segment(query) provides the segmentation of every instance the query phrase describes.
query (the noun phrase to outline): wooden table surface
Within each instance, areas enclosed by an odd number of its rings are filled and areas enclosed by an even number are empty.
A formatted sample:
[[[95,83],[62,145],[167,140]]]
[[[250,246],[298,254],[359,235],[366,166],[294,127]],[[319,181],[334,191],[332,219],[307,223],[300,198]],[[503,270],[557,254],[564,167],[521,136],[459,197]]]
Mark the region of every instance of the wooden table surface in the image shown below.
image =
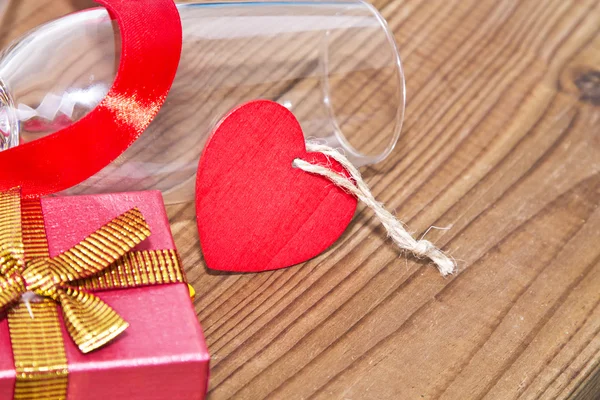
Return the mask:
[[[192,205],[169,206],[173,230],[191,282],[197,291],[196,307],[213,357],[209,399],[535,399],[600,399],[600,108],[600,1],[594,0],[377,0],[375,4],[389,22],[400,48],[406,74],[408,102],[404,129],[396,151],[378,168],[363,171],[375,194],[420,236],[430,225],[453,227],[448,231],[430,231],[427,236],[459,260],[459,273],[444,280],[432,266],[398,253],[375,222],[372,213],[360,207],[347,233],[327,253],[301,266],[268,273],[242,275],[213,273],[205,268],[199,248]],[[88,0],[13,0],[1,24],[2,45],[40,23],[93,4]]]

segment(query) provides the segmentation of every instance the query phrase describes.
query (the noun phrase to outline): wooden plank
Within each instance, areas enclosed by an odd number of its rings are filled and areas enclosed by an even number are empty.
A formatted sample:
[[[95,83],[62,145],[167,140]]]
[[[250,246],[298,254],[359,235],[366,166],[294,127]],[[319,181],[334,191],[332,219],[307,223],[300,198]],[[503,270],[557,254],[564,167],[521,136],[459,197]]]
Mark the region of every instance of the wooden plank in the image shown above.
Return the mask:
[[[396,151],[380,165],[363,170],[375,194],[420,236],[431,225],[452,227],[449,231],[431,230],[426,236],[459,260],[459,274],[444,280],[431,265],[396,252],[368,211],[361,207],[346,234],[325,254],[301,266],[267,273],[243,275],[207,271],[202,261],[191,203],[168,207],[172,227],[190,279],[197,292],[196,306],[213,357],[210,399],[422,399],[594,399],[600,396],[600,83],[600,2],[593,0],[503,0],[379,0],[374,3],[383,12],[398,42],[406,71],[408,102],[404,129]],[[14,0],[2,24],[2,44],[43,21],[92,4],[88,1]],[[372,95],[348,85],[349,107],[358,107]],[[373,130],[381,129],[385,121],[373,121]]]

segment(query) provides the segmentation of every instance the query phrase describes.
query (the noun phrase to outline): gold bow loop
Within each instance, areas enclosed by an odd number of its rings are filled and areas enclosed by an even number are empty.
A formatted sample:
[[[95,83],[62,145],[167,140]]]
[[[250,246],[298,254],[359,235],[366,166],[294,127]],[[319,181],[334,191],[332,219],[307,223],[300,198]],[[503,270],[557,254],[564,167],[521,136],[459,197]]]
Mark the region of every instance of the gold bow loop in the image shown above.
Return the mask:
[[[115,218],[84,239],[79,244],[55,257],[36,257],[25,262],[24,257],[21,221],[20,195],[17,190],[14,196],[1,196],[0,205],[0,310],[8,309],[21,301],[22,296],[29,292],[45,298],[50,298],[60,305],[68,333],[83,353],[88,353],[101,347],[116,337],[128,327],[128,323],[124,320],[109,306],[96,296],[82,289],[74,282],[96,277],[102,273],[150,235],[150,230],[140,211],[134,208]]]

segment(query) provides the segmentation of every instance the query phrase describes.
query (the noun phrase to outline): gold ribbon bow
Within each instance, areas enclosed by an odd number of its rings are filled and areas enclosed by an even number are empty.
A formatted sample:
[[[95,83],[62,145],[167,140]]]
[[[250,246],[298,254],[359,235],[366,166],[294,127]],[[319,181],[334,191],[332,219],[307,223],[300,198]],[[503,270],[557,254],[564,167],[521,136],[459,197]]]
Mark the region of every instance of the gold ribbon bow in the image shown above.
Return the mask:
[[[40,200],[20,200],[20,190],[16,188],[0,194],[0,309],[7,312],[17,374],[15,399],[65,398],[67,386],[66,356],[56,312],[56,303],[62,311],[67,331],[80,350],[85,353],[98,349],[122,333],[129,325],[114,310],[89,291],[94,290],[122,289],[157,284],[186,282],[175,250],[130,251],[151,234],[141,213],[136,207],[110,221],[72,248],[55,257],[49,257]],[[33,292],[43,300],[25,307],[21,300]]]
[[[143,240],[150,235],[149,228],[139,210],[135,208],[119,216],[93,233],[73,248],[53,258],[45,257],[37,257],[24,262],[24,252],[20,224],[15,224],[11,216],[6,220],[10,226],[4,231],[9,234],[0,236],[0,309],[17,303],[25,293],[32,292],[39,296],[49,298],[60,304],[68,332],[81,351],[87,353],[97,349],[113,339],[129,326],[113,309],[93,294],[71,287],[70,283],[94,276],[106,269]]]

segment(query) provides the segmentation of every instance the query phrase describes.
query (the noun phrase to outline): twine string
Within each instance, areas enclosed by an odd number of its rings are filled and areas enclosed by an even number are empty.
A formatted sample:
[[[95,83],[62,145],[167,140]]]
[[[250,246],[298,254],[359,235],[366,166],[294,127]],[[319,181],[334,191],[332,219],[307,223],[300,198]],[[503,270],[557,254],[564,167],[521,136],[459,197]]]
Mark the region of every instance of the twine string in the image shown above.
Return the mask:
[[[329,179],[335,184],[355,196],[373,211],[386,230],[389,236],[399,248],[410,252],[419,258],[428,258],[436,264],[443,277],[455,272],[456,263],[431,242],[422,238],[418,241],[407,231],[403,223],[385,209],[384,205],[376,200],[356,167],[342,154],[337,150],[328,146],[309,142],[305,146],[309,152],[319,152],[341,164],[349,174],[351,179],[336,172],[324,165],[314,164],[301,159],[295,159],[291,165],[306,172],[323,176]]]

